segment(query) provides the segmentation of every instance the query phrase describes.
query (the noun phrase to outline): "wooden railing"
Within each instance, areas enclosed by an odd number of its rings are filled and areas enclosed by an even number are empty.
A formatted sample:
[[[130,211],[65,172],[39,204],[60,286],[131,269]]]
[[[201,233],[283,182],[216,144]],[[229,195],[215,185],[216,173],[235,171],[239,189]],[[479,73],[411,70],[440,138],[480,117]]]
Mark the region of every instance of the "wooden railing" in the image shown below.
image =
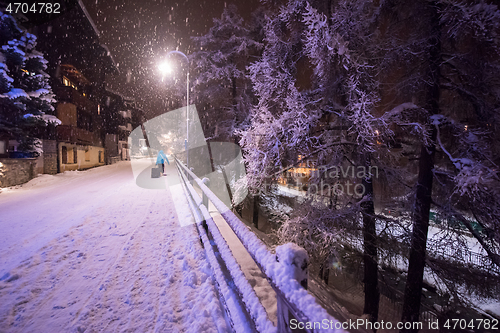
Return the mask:
[[[207,253],[207,257],[213,269],[222,303],[225,307],[232,327],[235,332],[276,332],[280,333],[297,332],[345,332],[342,328],[342,323],[328,314],[326,310],[319,305],[314,297],[307,290],[308,259],[305,250],[293,244],[286,244],[276,249],[276,254],[271,253],[264,243],[207,187],[207,179],[201,180],[180,161],[176,158],[176,163],[183,185],[188,196],[190,206],[196,221],[201,240]],[[262,272],[276,293],[278,310],[276,327],[269,318],[255,291],[244,275],[225,240],[207,209],[209,201],[214,205],[241,242]],[[293,329],[291,323],[313,323],[314,328]],[[198,187],[203,194],[201,199],[194,187]]]
[[[88,113],[93,115],[97,115],[97,110],[98,108],[96,103],[85,96],[80,92],[71,87],[65,86],[61,86],[53,88],[59,102],[68,102],[74,104],[82,110]]]
[[[57,129],[57,137],[59,141],[63,141],[67,142],[99,146],[101,142],[99,137],[98,132],[91,132],[84,129],[79,128],[75,126],[65,125],[58,125],[56,131]]]

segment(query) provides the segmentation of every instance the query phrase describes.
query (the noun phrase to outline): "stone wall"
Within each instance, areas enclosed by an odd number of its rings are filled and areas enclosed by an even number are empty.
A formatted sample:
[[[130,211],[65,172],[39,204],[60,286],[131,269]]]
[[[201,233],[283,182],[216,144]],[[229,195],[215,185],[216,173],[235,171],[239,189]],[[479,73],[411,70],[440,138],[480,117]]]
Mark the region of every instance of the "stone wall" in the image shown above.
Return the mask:
[[[57,144],[56,140],[43,140],[43,173],[48,174],[56,174],[57,172]]]
[[[17,185],[25,183],[34,178],[35,176],[36,158],[22,158],[18,159],[0,158],[0,187],[8,187]]]

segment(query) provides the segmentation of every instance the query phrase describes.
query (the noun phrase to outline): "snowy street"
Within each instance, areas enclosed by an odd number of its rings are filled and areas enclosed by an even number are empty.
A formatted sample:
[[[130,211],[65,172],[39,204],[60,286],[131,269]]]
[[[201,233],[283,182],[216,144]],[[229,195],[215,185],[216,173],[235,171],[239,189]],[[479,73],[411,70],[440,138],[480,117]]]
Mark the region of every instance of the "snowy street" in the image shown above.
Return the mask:
[[[3,190],[0,194],[1,227],[0,254],[0,332],[225,332],[227,328],[213,283],[211,269],[207,261],[195,227],[192,223],[184,193],[172,193],[168,185],[163,189],[144,189],[136,185],[129,161],[84,171],[68,172],[54,176],[42,175],[19,188]],[[154,180],[160,182],[172,181],[178,176],[172,163],[165,171],[169,176]]]

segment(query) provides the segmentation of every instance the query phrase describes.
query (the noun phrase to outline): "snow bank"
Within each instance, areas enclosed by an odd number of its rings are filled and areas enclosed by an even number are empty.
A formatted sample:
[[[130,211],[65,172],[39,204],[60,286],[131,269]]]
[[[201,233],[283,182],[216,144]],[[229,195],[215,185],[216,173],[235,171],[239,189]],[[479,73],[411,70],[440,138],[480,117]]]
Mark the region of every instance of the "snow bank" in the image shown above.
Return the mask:
[[[484,311],[488,313],[489,311],[497,316],[500,316],[500,304],[498,301],[494,301],[492,302],[484,303],[480,303],[476,305],[481,308]]]

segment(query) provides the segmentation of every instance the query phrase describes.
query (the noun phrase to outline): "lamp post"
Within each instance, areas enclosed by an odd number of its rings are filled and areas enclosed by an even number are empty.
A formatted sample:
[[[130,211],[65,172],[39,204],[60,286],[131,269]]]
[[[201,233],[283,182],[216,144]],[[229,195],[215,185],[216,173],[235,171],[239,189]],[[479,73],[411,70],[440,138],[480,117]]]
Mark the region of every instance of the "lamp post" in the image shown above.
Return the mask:
[[[187,93],[186,94],[186,137],[185,142],[186,160],[186,164],[189,169],[189,153],[188,149],[189,135],[189,112],[188,114],[189,108],[189,60],[187,56],[182,52],[180,51],[174,50],[167,53],[167,57],[172,54],[178,54],[182,56],[183,56],[187,63],[187,70],[186,89]],[[168,66],[164,64],[160,65],[160,70],[164,72],[168,72],[169,70]]]

